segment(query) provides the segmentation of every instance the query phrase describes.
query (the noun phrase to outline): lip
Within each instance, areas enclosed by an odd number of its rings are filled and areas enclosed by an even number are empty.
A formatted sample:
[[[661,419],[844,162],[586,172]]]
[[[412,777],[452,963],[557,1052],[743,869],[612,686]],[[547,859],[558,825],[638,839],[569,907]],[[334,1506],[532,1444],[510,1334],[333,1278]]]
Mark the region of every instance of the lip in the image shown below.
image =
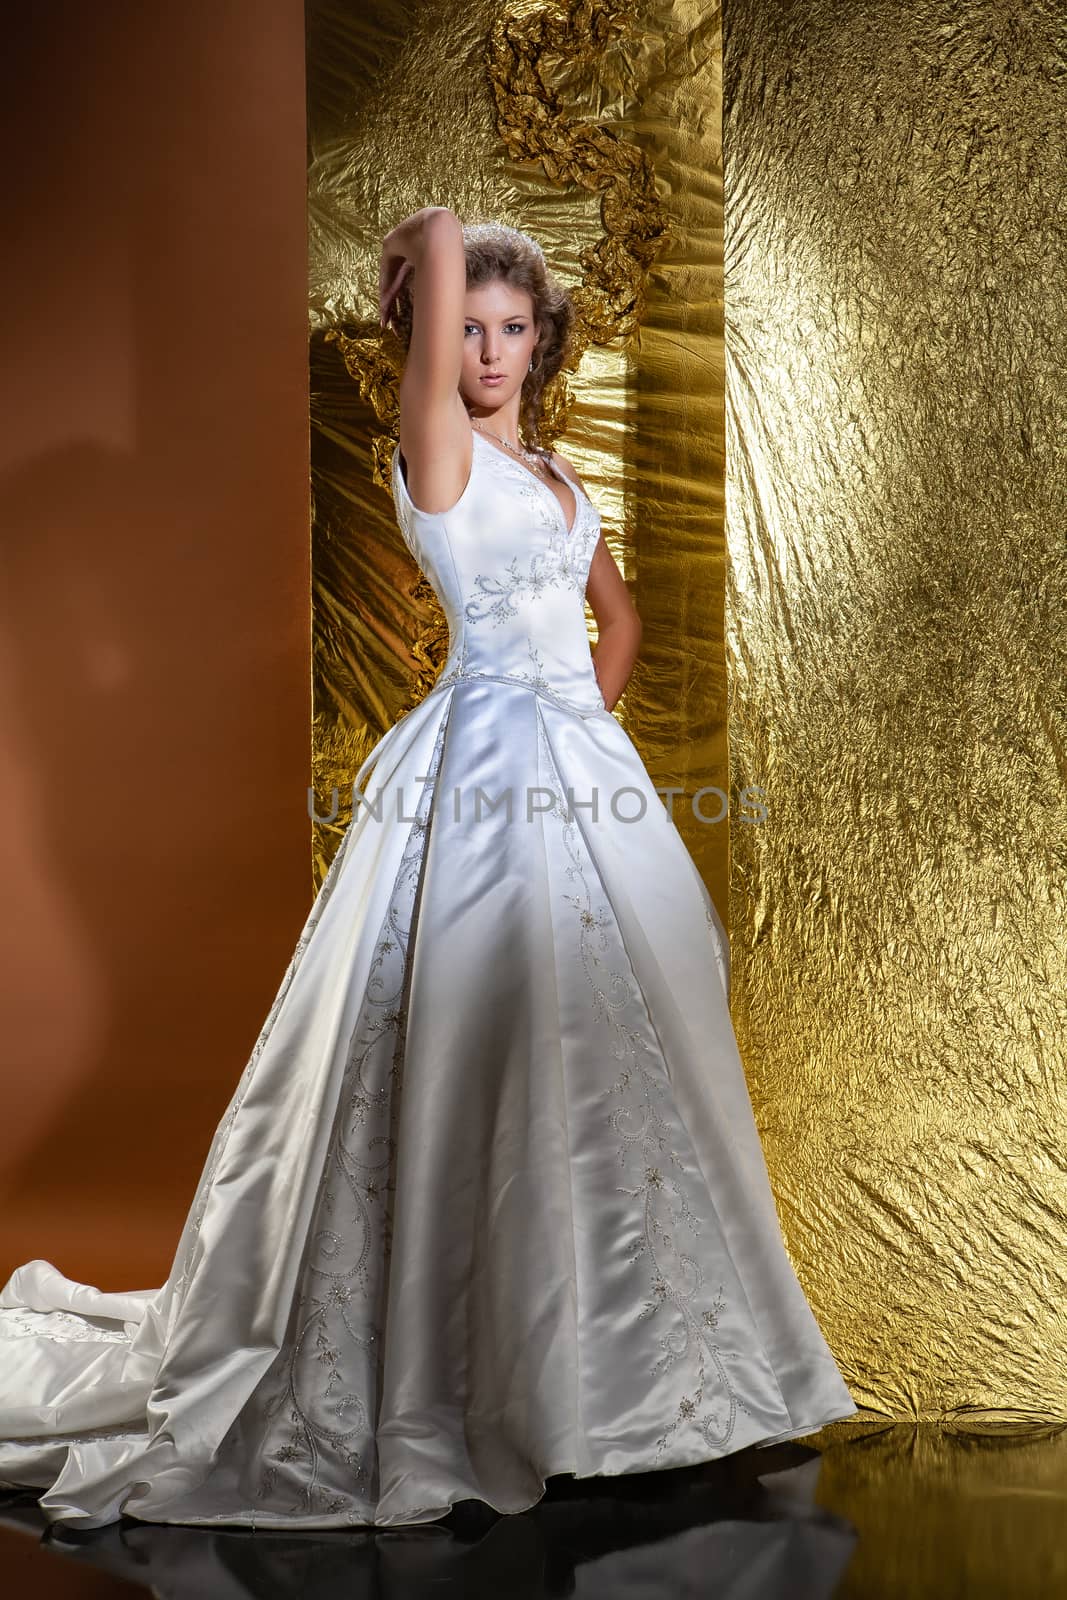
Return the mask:
[[[494,386],[504,381],[505,375],[501,373],[491,374],[482,375],[479,381],[484,384]]]

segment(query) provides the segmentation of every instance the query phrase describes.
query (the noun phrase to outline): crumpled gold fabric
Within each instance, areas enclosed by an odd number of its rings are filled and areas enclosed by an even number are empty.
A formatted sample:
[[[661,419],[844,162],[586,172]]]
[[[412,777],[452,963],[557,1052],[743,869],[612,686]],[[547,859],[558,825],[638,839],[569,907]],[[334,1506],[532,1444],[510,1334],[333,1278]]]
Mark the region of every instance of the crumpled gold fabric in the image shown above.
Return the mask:
[[[859,1403],[896,1416],[931,1417],[976,1406],[1062,1416],[1067,1400],[1067,1158],[1063,1119],[1067,1022],[1064,557],[1065,229],[1067,14],[1044,0],[1022,7],[963,0],[949,8],[735,0],[726,15],[725,124],[730,722],[732,781],[763,786],[766,818],[732,828],[733,1011],[790,1245],[809,1296]]]
[[[734,3],[722,63],[719,8],[654,0],[632,5],[311,3],[308,10],[315,623],[315,776],[321,806],[338,783],[341,811],[314,832],[319,880],[347,818],[343,786],[373,741],[432,684],[446,645],[441,614],[401,543],[381,473],[395,424],[396,357],[375,324],[378,241],[395,220],[427,201],[529,228],[583,304],[586,353],[557,396],[554,423],[598,504],[646,625],[640,659],[618,712],[659,784],[728,790],[730,823],[708,826],[675,801],[675,818],[732,932],[735,1019],[789,1245],[806,1290],[858,1399],[875,1411],[904,1417],[1064,1409],[1063,1269],[1067,1181],[1061,1118],[1065,1017],[1064,647],[1062,290],[1065,20],[1046,0],[1018,11],[965,0],[950,15],[895,7]],[[725,66],[727,334],[724,353],[720,111]]]
[[[576,361],[549,396],[548,435],[560,442],[605,516],[605,533],[646,621],[641,657],[617,711],[660,785],[726,785],[723,648],[721,187],[719,183],[719,38],[717,9],[655,0],[570,0],[570,4],[407,4],[312,0],[308,7],[309,225],[311,263],[314,661],[315,878],[320,881],[350,814],[345,787],[374,739],[427,692],[445,656],[447,629],[431,592],[402,547],[384,485],[395,431],[400,346],[377,329],[377,262],[382,234],[423,203],[449,204],[465,219],[496,217],[534,233],[580,311]],[[675,801],[675,817],[721,908],[726,906],[727,833]]]

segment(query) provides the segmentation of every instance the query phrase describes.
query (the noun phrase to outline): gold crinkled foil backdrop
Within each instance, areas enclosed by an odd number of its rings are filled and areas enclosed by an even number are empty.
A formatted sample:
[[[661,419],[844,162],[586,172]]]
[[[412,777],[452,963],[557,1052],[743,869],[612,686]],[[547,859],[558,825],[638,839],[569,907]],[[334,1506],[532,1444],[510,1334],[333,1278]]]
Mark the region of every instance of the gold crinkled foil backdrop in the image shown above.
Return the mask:
[[[381,237],[400,218],[427,203],[448,204],[463,218],[497,217],[533,232],[578,304],[583,358],[554,398],[553,430],[604,513],[605,532],[646,624],[641,655],[617,712],[660,786],[727,785],[725,718],[721,231],[721,41],[718,9],[687,3],[570,0],[568,4],[308,1],[308,47],[315,624],[314,752],[316,880],[320,879],[349,813],[350,777],[376,738],[431,687],[447,647],[443,618],[396,530],[384,471],[396,428],[397,346],[377,326],[377,267]],[[701,822],[676,801],[676,820],[726,918],[728,825]]]
[[[1067,1201],[1064,722],[1067,278],[1067,10],[1050,2],[919,4],[730,0],[725,31],[728,629],[731,765],[739,778],[764,785],[767,822],[732,830],[733,1010],[790,1244],[823,1325],[861,1403],[903,1417],[988,1408],[1062,1416],[1067,1410]]]
[[[729,791],[729,834],[676,801],[673,814],[732,931],[734,1015],[790,1253],[860,1405],[900,1417],[1065,1412],[1064,923],[1062,435],[1065,21],[1050,7],[733,4],[726,15],[726,344],[723,348],[722,14],[701,4],[308,0],[314,574],[315,878],[320,879],[349,813],[344,792],[366,749],[433,684],[446,643],[437,603],[401,543],[381,473],[395,428],[396,348],[377,333],[377,258],[382,233],[420,204],[447,203],[466,219],[493,215],[534,232],[582,306],[584,356],[554,398],[553,426],[605,514],[605,529],[646,623],[640,659],[618,711],[658,784]]]

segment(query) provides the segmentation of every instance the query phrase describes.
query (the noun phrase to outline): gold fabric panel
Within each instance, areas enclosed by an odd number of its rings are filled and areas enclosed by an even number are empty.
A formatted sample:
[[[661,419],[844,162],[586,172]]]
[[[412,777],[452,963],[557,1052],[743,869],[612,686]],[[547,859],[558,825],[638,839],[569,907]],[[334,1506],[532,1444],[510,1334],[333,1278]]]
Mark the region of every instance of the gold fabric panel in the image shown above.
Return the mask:
[[[940,8],[732,0],[725,43],[728,627],[732,782],[764,786],[767,819],[732,829],[733,1007],[791,1252],[858,1402],[892,1415],[927,1418],[977,1407],[1062,1415],[1067,1401],[1067,1163],[1064,1135],[1064,1044],[1067,1038],[1063,508],[1067,494],[1064,417],[1067,12],[1046,2],[1007,7],[971,0]]]
[[[723,639],[721,186],[719,182],[719,12],[691,4],[648,3],[434,4],[308,0],[308,41],[314,530],[314,712],[315,878],[320,880],[350,814],[350,777],[376,738],[431,687],[447,646],[443,618],[396,530],[384,473],[395,432],[396,341],[377,332],[377,261],[381,235],[401,217],[425,203],[449,204],[465,219],[496,217],[532,231],[579,305],[579,365],[556,387],[550,421],[605,515],[605,532],[646,621],[641,657],[616,714],[631,733],[658,784],[695,787],[726,784]],[[727,827],[699,823],[681,796],[673,812],[726,917]]]

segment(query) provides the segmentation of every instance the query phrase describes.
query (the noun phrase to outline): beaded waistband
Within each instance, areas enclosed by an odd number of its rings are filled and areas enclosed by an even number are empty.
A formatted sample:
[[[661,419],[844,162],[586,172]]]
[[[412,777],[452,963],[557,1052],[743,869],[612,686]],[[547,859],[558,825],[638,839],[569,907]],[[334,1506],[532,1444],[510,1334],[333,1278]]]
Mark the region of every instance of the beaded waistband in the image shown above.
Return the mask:
[[[460,681],[486,681],[522,687],[585,719],[597,716],[610,715],[603,704],[598,707],[581,706],[552,690],[545,680],[521,674],[496,674],[466,669],[455,668],[437,680],[430,691],[431,695]]]

